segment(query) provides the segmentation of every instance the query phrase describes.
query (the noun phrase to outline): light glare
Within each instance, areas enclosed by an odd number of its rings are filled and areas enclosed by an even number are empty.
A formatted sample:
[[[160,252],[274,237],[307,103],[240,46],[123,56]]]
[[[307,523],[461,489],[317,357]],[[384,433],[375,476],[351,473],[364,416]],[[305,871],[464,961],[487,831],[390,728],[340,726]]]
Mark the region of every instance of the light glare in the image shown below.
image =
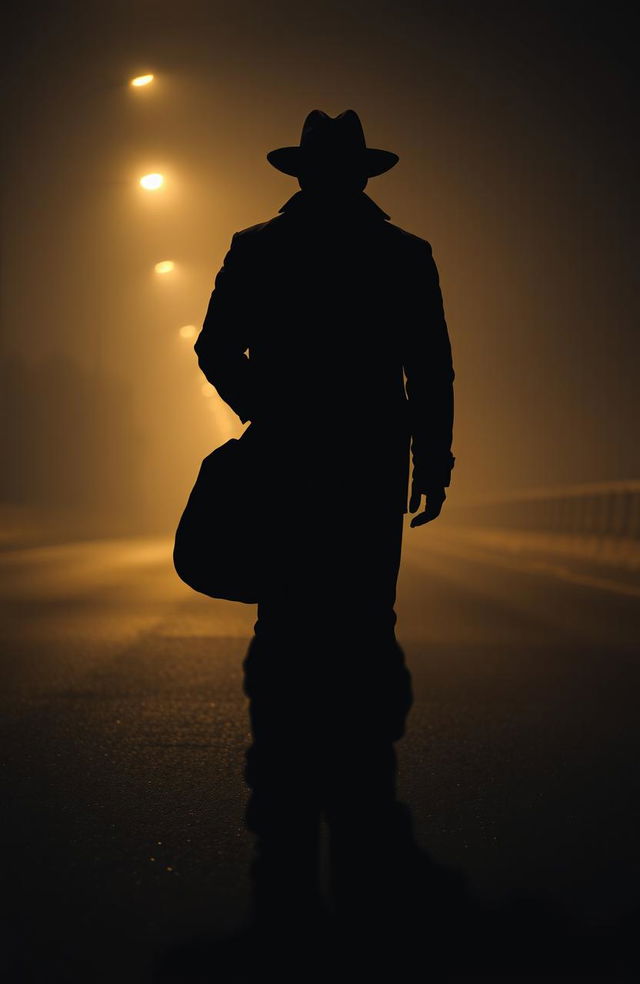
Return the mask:
[[[147,85],[151,83],[154,78],[154,74],[146,74],[134,78],[130,81],[130,85],[134,87],[142,87]]]
[[[190,339],[194,337],[196,333],[196,326],[189,324],[183,326],[179,329],[179,333],[182,338],[186,339]]]
[[[147,190],[155,190],[161,187],[164,182],[164,178],[162,174],[156,173],[150,173],[141,177],[139,182],[142,187]]]
[[[155,264],[155,272],[158,274],[166,274],[173,271],[175,267],[174,261],[166,260],[165,261],[161,261]]]

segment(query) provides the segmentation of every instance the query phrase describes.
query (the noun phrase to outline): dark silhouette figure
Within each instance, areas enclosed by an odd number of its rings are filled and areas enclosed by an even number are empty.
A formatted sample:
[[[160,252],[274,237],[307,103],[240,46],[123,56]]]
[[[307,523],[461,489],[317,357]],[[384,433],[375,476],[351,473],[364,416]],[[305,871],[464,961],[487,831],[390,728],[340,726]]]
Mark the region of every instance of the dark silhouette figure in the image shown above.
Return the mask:
[[[267,928],[262,941],[276,939],[286,925],[288,938],[302,939],[324,925],[324,905],[318,889],[318,836],[323,815],[330,831],[333,914],[350,938],[392,918],[388,904],[417,858],[406,809],[395,801],[395,741],[402,735],[411,700],[411,680],[395,632],[395,600],[405,513],[423,509],[411,522],[418,526],[438,516],[451,478],[454,371],[436,266],[428,242],[388,222],[389,217],[363,192],[369,178],[389,169],[399,160],[394,153],[367,148],[358,116],[350,110],[333,119],[316,109],[305,119],[300,146],[272,151],[267,158],[276,167],[298,178],[300,188],[273,219],[236,233],[218,276],[195,348],[202,371],[243,422],[251,421],[244,438],[252,449],[255,514],[247,518],[258,529],[265,566],[253,639],[244,666],[254,742],[247,756],[246,778],[251,791],[246,820],[258,839],[253,869],[256,925]],[[394,898],[396,917],[405,908]]]
[[[410,451],[413,463],[409,511],[416,512],[426,495],[426,507],[410,523],[417,526],[438,516],[451,478],[454,371],[437,270],[428,242],[388,222],[389,217],[363,191],[369,178],[391,168],[399,158],[389,152],[367,148],[358,115],[350,110],[333,119],[315,109],[305,120],[300,146],[273,150],[267,157],[274,166],[298,177],[300,188],[273,219],[235,233],[212,293],[203,327],[194,347],[201,370],[243,422],[251,422],[244,439],[252,441],[255,460],[255,515],[251,518],[267,538],[263,548],[267,569],[255,633],[295,636],[294,622],[317,635],[341,625],[346,631],[367,632],[377,639],[393,631],[395,589],[409,488]]]

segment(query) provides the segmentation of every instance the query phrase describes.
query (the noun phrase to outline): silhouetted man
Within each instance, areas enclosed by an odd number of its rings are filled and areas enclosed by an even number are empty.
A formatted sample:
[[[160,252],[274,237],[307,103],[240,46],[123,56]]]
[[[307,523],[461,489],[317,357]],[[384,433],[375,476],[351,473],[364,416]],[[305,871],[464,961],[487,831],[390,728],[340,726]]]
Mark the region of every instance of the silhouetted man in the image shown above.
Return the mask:
[[[263,851],[254,873],[272,902],[274,884],[299,899],[313,888],[318,816],[323,810],[338,831],[336,857],[345,857],[344,830],[353,830],[353,809],[365,810],[370,824],[393,799],[394,760],[390,744],[401,736],[411,699],[410,679],[395,634],[395,599],[405,513],[418,513],[410,523],[415,527],[438,517],[451,477],[454,371],[436,266],[428,242],[388,222],[389,216],[363,192],[369,178],[387,172],[399,159],[396,154],[367,147],[359,118],[351,109],[334,118],[314,109],[304,122],[300,145],[271,151],[267,156],[273,167],[298,178],[300,188],[272,219],[235,233],[214,286],[203,327],[194,347],[203,373],[248,428],[254,459],[255,514],[265,561],[254,636],[244,665],[254,741],[247,760],[247,779],[253,791],[248,811],[249,826],[262,838]]]
[[[315,109],[304,122],[300,146],[280,148],[266,155],[273,166],[298,178],[300,190],[284,204],[275,218],[235,233],[215,286],[195,349],[202,371],[244,423],[248,421],[265,458],[255,477],[256,510],[284,545],[299,549],[297,561],[280,572],[288,583],[276,585],[280,553],[275,554],[267,588],[280,600],[289,591],[306,596],[305,605],[320,604],[328,619],[340,601],[339,587],[342,583],[351,599],[365,583],[376,622],[387,625],[396,621],[391,611],[403,516],[407,511],[410,440],[413,466],[409,512],[416,512],[426,496],[425,509],[411,520],[411,527],[427,522],[439,515],[452,470],[453,366],[437,271],[428,242],[388,222],[389,217],[364,192],[368,178],[388,171],[399,158],[390,152],[367,148],[358,115],[350,109],[334,119]],[[311,549],[314,529],[316,546],[326,553],[326,534],[340,529],[329,575]],[[367,556],[358,555],[349,545],[366,529]],[[305,579],[316,572],[320,596],[313,596]],[[288,626],[297,612],[289,605],[283,613]],[[383,543],[387,551],[382,565],[374,560]],[[275,618],[275,610],[261,606],[266,617]]]

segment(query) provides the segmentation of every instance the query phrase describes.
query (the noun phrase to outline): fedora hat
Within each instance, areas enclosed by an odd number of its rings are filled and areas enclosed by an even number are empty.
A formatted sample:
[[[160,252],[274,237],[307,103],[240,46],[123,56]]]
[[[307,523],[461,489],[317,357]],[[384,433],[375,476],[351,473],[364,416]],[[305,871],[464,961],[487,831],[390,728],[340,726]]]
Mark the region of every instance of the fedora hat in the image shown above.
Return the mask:
[[[336,169],[353,170],[369,177],[380,175],[394,166],[399,160],[398,155],[388,151],[367,147],[361,122],[356,111],[349,109],[334,117],[316,109],[310,112],[304,122],[299,146],[283,147],[270,151],[266,158],[273,167],[289,175],[298,177],[306,171],[313,170]]]

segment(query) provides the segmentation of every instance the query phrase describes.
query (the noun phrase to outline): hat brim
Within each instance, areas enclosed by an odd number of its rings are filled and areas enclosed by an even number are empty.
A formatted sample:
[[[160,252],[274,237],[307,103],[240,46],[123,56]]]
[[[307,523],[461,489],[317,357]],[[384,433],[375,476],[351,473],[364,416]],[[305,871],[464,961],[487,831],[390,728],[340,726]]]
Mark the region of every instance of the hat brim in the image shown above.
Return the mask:
[[[374,148],[364,148],[362,154],[355,157],[345,156],[345,166],[356,164],[361,165],[364,174],[368,177],[377,176],[391,169],[399,161],[399,156],[391,152]],[[267,153],[267,159],[272,166],[282,172],[291,176],[298,177],[303,171],[305,167],[312,159],[298,146],[278,148]]]

